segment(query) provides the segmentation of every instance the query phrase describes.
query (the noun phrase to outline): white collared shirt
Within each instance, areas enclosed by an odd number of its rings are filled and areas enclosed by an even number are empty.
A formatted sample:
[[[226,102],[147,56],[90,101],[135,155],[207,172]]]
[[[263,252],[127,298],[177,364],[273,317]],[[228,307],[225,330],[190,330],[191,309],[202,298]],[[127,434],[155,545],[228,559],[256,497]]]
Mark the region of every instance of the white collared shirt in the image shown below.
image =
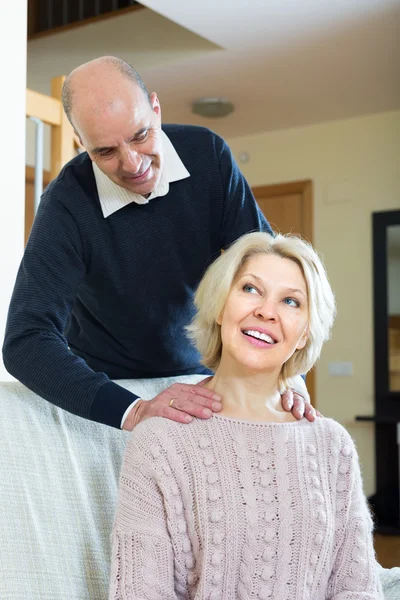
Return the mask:
[[[115,212],[133,202],[140,204],[146,204],[151,200],[155,198],[165,196],[168,192],[170,183],[190,177],[190,174],[185,167],[168,136],[161,129],[161,137],[164,156],[164,164],[159,183],[147,199],[144,197],[118,185],[109,179],[99,168],[93,161],[92,166],[96,182],[100,203],[104,218],[106,218]],[[121,430],[126,419],[132,408],[136,405],[140,398],[138,398],[130,404],[124,413],[121,420]]]
[[[140,204],[146,204],[154,198],[165,196],[168,192],[170,183],[190,177],[189,173],[185,167],[168,136],[161,129],[161,137],[164,154],[164,164],[159,183],[148,198],[122,187],[110,180],[108,176],[104,174],[93,161],[92,165],[97,187],[100,203],[104,218],[106,218],[120,209],[133,202]]]

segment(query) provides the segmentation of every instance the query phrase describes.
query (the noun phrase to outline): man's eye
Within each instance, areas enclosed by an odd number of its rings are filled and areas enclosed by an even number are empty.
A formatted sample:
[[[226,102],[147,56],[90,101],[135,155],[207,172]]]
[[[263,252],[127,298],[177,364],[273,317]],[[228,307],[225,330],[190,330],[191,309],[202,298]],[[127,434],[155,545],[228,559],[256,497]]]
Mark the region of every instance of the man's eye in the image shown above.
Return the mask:
[[[107,149],[99,152],[99,155],[103,157],[109,156],[113,153],[113,149]]]
[[[136,140],[134,141],[143,141],[147,138],[148,132],[148,130],[146,130],[146,131],[142,133],[134,139]]]

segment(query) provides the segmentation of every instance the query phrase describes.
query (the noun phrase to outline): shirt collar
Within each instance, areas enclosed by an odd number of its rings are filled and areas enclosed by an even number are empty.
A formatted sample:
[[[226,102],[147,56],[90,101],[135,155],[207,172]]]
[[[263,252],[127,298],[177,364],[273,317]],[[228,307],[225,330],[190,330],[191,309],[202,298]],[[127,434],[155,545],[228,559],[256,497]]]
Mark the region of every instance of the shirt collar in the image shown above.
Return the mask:
[[[147,199],[146,198],[116,184],[107,177],[98,167],[93,161],[92,166],[96,182],[100,203],[104,218],[106,218],[115,212],[133,202],[140,204],[147,204],[151,199],[164,196],[168,193],[170,183],[190,177],[190,175],[180,158],[168,136],[161,129],[161,137],[164,154],[164,164],[159,183]]]

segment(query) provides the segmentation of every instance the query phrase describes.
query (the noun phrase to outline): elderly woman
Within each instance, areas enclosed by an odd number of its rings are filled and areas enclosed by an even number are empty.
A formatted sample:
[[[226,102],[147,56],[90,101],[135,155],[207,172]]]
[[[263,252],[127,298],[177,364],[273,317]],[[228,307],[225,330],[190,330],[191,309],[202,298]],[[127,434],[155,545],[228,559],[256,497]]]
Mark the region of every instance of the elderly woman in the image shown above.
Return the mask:
[[[335,312],[334,298],[322,263],[310,245],[295,237],[252,232],[239,240],[210,266],[196,293],[197,314],[188,331],[204,358],[204,363],[216,373],[205,385],[223,396],[223,410],[208,420],[195,420],[187,426],[159,417],[146,420],[135,428],[128,444],[121,473],[118,507],[114,526],[110,600],[128,599],[325,600],[370,600],[382,598],[372,543],[372,523],[363,492],[357,455],[353,442],[345,429],[331,419],[319,418],[316,422],[298,421],[281,409],[280,394],[292,377],[308,371],[318,359],[324,341],[328,339]]]

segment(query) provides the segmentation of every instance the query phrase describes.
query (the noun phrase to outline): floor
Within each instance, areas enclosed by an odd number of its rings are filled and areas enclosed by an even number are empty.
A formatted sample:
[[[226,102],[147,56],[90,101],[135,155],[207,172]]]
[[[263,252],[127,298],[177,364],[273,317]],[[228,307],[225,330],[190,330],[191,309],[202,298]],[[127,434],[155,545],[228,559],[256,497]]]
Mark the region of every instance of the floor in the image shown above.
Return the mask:
[[[378,562],[385,568],[400,567],[400,536],[395,536],[376,534],[375,537],[375,549]]]

